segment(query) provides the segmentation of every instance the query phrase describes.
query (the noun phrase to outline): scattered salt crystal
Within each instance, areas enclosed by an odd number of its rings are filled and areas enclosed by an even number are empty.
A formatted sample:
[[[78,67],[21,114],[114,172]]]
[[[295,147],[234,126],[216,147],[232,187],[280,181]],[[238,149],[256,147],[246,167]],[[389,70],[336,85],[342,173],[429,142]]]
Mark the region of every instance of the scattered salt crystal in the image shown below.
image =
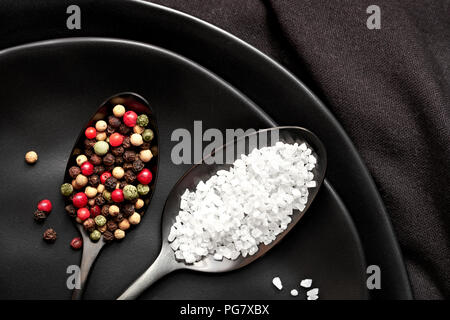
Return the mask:
[[[272,283],[278,290],[282,290],[283,288],[283,286],[280,278],[279,277],[275,277],[274,279],[273,277]]]
[[[304,279],[300,282],[300,286],[306,288],[310,288],[312,284],[312,279]]]
[[[318,295],[319,291],[319,289],[317,288],[313,288],[315,289],[312,289],[308,291],[307,290],[307,294],[308,296],[313,295]]]
[[[292,296],[298,296],[298,291],[296,289],[292,289],[290,293]]]
[[[255,149],[248,155],[236,160],[229,170],[220,170],[206,181],[200,181],[193,192],[186,190],[181,197],[179,213],[170,231],[168,238],[177,260],[183,260],[187,263],[194,263],[211,254],[215,260],[230,259],[234,260],[241,256],[254,255],[258,250],[258,245],[262,243],[267,245],[274,241],[278,235],[284,231],[292,220],[293,209],[304,211],[309,194],[308,189],[317,187],[312,171],[315,167],[317,160],[305,143],[289,145],[278,141],[275,146]]]
[[[319,289],[317,288],[315,288],[310,290],[306,292],[307,296],[307,300],[317,300],[319,298],[318,293],[319,293]]]

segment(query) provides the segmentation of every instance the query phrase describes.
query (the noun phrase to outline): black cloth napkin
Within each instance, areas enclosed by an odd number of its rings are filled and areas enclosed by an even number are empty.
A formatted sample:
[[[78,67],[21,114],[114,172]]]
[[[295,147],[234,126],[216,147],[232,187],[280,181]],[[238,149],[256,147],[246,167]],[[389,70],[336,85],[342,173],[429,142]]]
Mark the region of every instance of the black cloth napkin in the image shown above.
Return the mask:
[[[388,211],[402,249],[415,297],[421,299],[437,299],[450,297],[450,71],[450,1],[361,0],[345,1],[310,0],[159,0],[154,2],[185,12],[217,25],[244,40],[280,62],[304,82],[320,97],[339,120],[356,146],[374,178]],[[381,8],[381,30],[368,30],[366,23],[370,15],[365,10],[374,3]]]

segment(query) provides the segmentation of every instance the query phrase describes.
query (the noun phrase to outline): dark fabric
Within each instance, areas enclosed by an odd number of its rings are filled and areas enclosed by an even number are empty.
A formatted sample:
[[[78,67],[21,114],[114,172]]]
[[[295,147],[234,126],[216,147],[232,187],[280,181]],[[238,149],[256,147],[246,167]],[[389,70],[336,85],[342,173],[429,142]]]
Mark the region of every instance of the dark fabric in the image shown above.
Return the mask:
[[[377,1],[259,0],[160,0],[155,2],[191,14],[225,29],[279,61],[306,83],[324,101],[341,123],[355,144],[374,178],[391,218],[405,258],[415,297],[421,299],[450,298],[450,99],[450,1],[402,0]],[[365,8],[376,3],[381,9],[381,30],[370,30],[365,26],[368,15]]]

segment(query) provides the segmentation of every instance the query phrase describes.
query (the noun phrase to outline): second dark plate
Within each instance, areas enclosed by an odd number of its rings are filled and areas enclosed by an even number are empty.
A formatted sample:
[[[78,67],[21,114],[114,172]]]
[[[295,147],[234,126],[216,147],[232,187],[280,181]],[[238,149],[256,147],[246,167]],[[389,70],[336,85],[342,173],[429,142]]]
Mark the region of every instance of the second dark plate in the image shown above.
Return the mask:
[[[77,234],[64,210],[59,188],[64,172],[66,160],[79,131],[87,119],[104,99],[118,92],[133,91],[145,97],[154,109],[158,120],[160,139],[160,166],[155,195],[140,225],[122,242],[107,247],[99,258],[92,272],[85,295],[89,299],[114,299],[156,258],[160,245],[160,222],[163,205],[170,189],[190,165],[174,165],[171,160],[171,150],[176,142],[170,140],[174,129],[187,128],[192,132],[194,121],[201,120],[203,129],[216,128],[223,130],[227,128],[265,128],[275,124],[266,114],[243,95],[206,70],[179,56],[159,48],[127,41],[94,39],[69,39],[32,44],[0,52],[0,76],[2,109],[0,142],[8,156],[1,159],[1,166],[4,170],[3,183],[0,190],[4,222],[0,227],[0,255],[2,263],[0,267],[1,298],[45,298],[62,299],[70,297],[70,291],[65,287],[66,267],[79,263],[79,254],[70,250],[68,242]],[[142,298],[191,299],[290,299],[289,290],[298,287],[301,279],[314,278],[314,287],[320,287],[320,299],[366,299],[368,295],[365,285],[365,259],[355,227],[346,209],[329,183],[325,183],[311,208],[293,231],[264,258],[241,270],[225,274],[211,275],[188,272],[180,272],[170,275],[143,294]],[[53,226],[61,235],[52,247],[40,240],[44,227],[35,224],[31,216],[37,201],[45,197],[54,201],[54,209],[45,226]],[[12,159],[22,159],[25,152],[31,148],[36,149],[40,155],[40,161],[33,167]],[[274,276],[282,277],[286,290],[278,292],[270,282]]]

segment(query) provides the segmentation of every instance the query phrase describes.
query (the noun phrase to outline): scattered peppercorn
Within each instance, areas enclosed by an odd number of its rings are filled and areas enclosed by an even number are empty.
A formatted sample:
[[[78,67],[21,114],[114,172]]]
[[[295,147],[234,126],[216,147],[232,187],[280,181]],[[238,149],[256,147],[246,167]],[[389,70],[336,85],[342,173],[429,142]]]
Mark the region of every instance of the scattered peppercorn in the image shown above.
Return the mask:
[[[57,238],[57,234],[55,230],[51,228],[50,228],[46,230],[45,231],[43,234],[43,239],[47,242],[51,243],[55,242]]]
[[[42,222],[43,221],[47,218],[47,214],[43,211],[39,210],[36,210],[34,213],[34,219],[39,222]]]
[[[38,155],[37,154],[35,151],[30,151],[25,154],[25,160],[28,164],[32,164],[36,163],[38,159]]]
[[[71,240],[70,245],[74,250],[78,250],[82,247],[83,243],[82,239],[80,237],[76,237]]]

